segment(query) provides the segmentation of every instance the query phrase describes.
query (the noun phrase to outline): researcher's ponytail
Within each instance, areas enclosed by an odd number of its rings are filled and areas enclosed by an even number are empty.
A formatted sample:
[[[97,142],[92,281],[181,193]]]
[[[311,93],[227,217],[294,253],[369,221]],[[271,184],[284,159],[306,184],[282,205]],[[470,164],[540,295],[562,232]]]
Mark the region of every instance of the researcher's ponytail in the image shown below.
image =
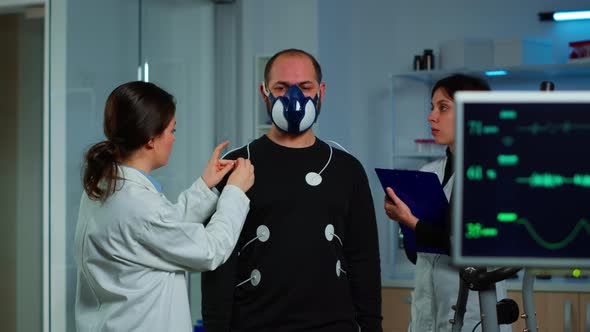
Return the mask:
[[[108,97],[105,108],[103,130],[107,139],[90,147],[85,155],[82,180],[84,189],[89,198],[103,202],[118,189],[118,182],[120,178],[118,172],[118,164],[123,163],[151,139],[161,135],[173,118],[175,113],[175,104],[174,97],[152,83],[137,81],[123,84],[117,87]]]
[[[104,202],[108,196],[114,193],[117,183],[118,174],[117,167],[117,149],[114,143],[107,141],[103,141],[91,146],[86,153],[85,158],[83,181],[84,190],[91,199]]]

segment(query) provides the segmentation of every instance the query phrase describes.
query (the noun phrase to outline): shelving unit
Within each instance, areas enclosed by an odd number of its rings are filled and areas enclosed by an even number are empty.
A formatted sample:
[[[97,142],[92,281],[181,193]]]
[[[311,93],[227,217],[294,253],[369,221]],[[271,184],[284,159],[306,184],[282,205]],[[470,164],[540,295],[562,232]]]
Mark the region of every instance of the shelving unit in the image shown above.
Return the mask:
[[[519,66],[515,67],[476,69],[467,68],[451,70],[419,71],[408,72],[391,75],[392,87],[393,111],[394,115],[393,132],[394,147],[393,156],[393,166],[396,167],[396,159],[405,158],[426,160],[444,156],[444,152],[427,154],[415,152],[412,147],[414,138],[429,138],[430,134],[427,123],[427,117],[430,111],[430,90],[433,84],[440,79],[456,73],[460,73],[485,78],[494,89],[501,90],[510,89],[537,90],[541,82],[546,80],[557,81],[586,81],[586,85],[577,85],[573,87],[565,87],[569,90],[590,89],[590,63],[570,63],[566,64]],[[414,94],[410,97],[416,100],[402,102],[419,111],[404,114],[404,119],[395,118],[399,113],[400,92],[401,88],[411,86],[421,90],[422,96]],[[405,136],[402,129],[399,136],[400,128],[424,128],[417,131],[418,136],[412,138]],[[506,75],[496,76],[487,76],[486,73],[491,71],[504,71]],[[424,105],[416,107],[420,102]],[[560,86],[556,86],[559,91]]]
[[[416,71],[401,73],[392,75],[392,78],[396,78],[407,79],[431,84],[440,79],[455,73],[459,73],[481,77],[485,77],[489,82],[504,81],[509,79],[514,80],[549,80],[559,78],[590,78],[590,63],[569,63],[567,64],[537,65],[528,65],[509,67],[502,67],[479,69],[473,69],[465,68],[450,70]],[[491,71],[505,71],[507,75],[493,76],[487,76],[486,73]]]

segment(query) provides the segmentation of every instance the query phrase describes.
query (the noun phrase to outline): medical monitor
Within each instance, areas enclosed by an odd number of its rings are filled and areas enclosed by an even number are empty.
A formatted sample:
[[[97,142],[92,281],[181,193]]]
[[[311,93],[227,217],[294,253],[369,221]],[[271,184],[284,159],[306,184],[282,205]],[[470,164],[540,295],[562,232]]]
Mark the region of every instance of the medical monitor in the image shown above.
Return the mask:
[[[452,231],[452,255],[455,265],[500,266],[522,266],[546,268],[590,268],[590,92],[460,92],[455,95],[456,110],[455,179]]]

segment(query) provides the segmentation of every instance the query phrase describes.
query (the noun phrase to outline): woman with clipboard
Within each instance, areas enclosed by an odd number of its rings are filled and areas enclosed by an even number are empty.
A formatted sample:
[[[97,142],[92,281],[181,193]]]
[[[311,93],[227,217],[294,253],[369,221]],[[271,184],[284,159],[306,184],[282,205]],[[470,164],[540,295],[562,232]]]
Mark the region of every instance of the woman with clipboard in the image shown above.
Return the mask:
[[[459,270],[451,266],[450,254],[450,208],[445,226],[436,225],[425,220],[419,220],[410,209],[396,194],[393,188],[386,188],[385,211],[388,217],[414,230],[416,234],[416,245],[438,249],[447,254],[437,254],[422,252],[406,252],[409,259],[416,264],[415,275],[415,286],[412,296],[411,319],[409,332],[434,332],[451,331],[449,320],[453,318],[454,311],[450,308],[456,303],[459,286]],[[448,200],[452,199],[452,193],[454,180],[453,157],[455,138],[455,105],[453,97],[456,91],[481,91],[490,90],[489,85],[481,79],[465,75],[457,74],[439,80],[432,89],[432,110],[428,118],[433,136],[437,144],[446,145],[446,157],[427,164],[420,170],[437,174]],[[469,297],[464,322],[465,327],[471,329],[480,321],[479,303],[477,293],[472,292]],[[501,282],[496,286],[499,298],[505,297],[505,286]],[[502,325],[502,331],[511,331],[510,326]]]

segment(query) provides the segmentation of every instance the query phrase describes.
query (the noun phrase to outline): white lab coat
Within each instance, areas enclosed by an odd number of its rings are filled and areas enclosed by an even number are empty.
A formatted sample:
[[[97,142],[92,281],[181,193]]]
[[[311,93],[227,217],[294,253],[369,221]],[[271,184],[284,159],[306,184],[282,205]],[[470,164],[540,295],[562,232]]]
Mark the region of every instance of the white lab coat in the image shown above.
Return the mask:
[[[75,239],[75,253],[78,270],[78,282],[75,309],[77,331],[154,331],[187,332],[192,331],[185,271],[198,271],[213,270],[227,260],[234,248],[249,209],[249,200],[240,188],[230,185],[226,186],[220,196],[211,191],[200,178],[188,189],[181,193],[176,204],[169,202],[144,175],[134,168],[118,167],[123,180],[118,181],[118,190],[103,203],[89,199],[86,194],[82,195]],[[206,228],[202,223],[213,214]]]
[[[412,293],[411,322],[408,331],[415,332],[444,332],[451,331],[449,320],[453,318],[454,312],[450,307],[456,303],[459,287],[459,270],[451,266],[451,260],[449,256],[445,255],[418,252],[415,271],[415,287]],[[480,312],[478,292],[469,291],[467,310],[464,317],[463,331],[472,331],[473,327],[480,321]],[[425,165],[420,171],[436,173],[442,184],[447,157]],[[505,282],[496,283],[496,288],[498,299],[506,298]],[[450,198],[455,175],[452,175],[444,188],[448,200]],[[511,325],[501,325],[501,332],[511,332]],[[475,331],[482,331],[480,327]]]

